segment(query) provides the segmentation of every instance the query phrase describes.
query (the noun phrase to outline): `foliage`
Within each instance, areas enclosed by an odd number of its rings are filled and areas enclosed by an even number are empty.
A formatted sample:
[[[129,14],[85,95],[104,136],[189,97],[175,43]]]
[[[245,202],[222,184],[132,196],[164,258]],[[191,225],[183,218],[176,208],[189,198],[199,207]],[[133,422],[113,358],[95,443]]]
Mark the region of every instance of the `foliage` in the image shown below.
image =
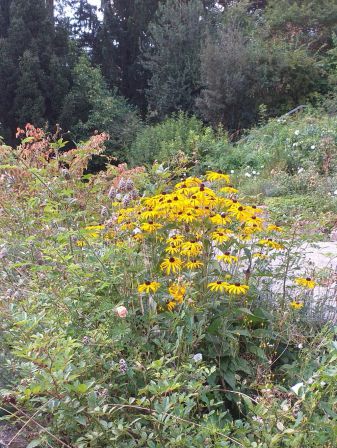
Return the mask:
[[[205,161],[208,154],[215,154],[218,152],[225,152],[229,146],[227,136],[220,128],[216,133],[212,128],[203,126],[203,123],[194,116],[190,117],[182,113],[180,113],[169,118],[156,125],[144,127],[137,135],[128,152],[128,160],[135,165],[153,163],[155,160],[161,163],[170,161],[174,163],[175,157],[181,153],[188,157],[188,163],[194,163],[198,171],[203,170]]]
[[[147,90],[148,104],[151,116],[161,119],[173,112],[178,110],[187,111],[193,111],[195,98],[200,89],[200,46],[205,28],[204,8],[201,1],[193,0],[182,2],[178,0],[170,0],[160,4],[156,16],[156,20],[149,25],[150,43],[143,54],[143,66],[149,73],[149,86]]]
[[[89,158],[103,151],[107,135],[95,135],[81,147],[66,153],[61,152],[65,142],[29,125],[18,133],[23,139],[17,150],[1,146],[1,201],[4,212],[0,216],[2,231],[0,255],[2,288],[1,293],[1,352],[7,357],[1,368],[1,406],[8,419],[32,428],[31,446],[124,447],[196,446],[234,447],[241,446],[277,446],[276,442],[286,440],[294,426],[308,447],[314,447],[334,430],[334,421],[327,419],[322,435],[310,439],[307,432],[318,427],[318,417],[333,412],[335,389],[333,366],[334,352],[327,356],[317,346],[313,358],[306,352],[309,365],[318,356],[324,357],[317,379],[328,384],[320,396],[328,404],[325,409],[316,400],[314,390],[309,402],[301,404],[302,420],[294,421],[289,412],[279,423],[279,387],[294,404],[297,394],[289,388],[296,382],[290,366],[296,368],[300,342],[305,346],[315,339],[315,329],[307,324],[306,317],[319,278],[298,278],[288,269],[292,262],[299,263],[298,254],[291,260],[291,242],[282,241],[282,228],[267,223],[260,208],[251,203],[244,204],[237,190],[229,184],[229,175],[211,171],[199,178],[189,176],[183,166],[176,172],[162,169],[156,164],[150,169],[107,166],[107,170],[96,175],[84,174]],[[266,419],[262,430],[251,414]],[[279,291],[274,288],[279,282],[285,286]]]
[[[123,97],[111,94],[108,90],[104,80],[99,69],[91,67],[90,63],[86,56],[82,55],[75,66],[73,72],[73,85],[64,102],[61,117],[61,124],[71,126],[72,135],[75,140],[86,140],[92,132],[107,132],[110,137],[108,148],[116,156],[121,159],[126,158],[122,151],[133,139],[140,126],[140,120],[136,112],[126,101]]]

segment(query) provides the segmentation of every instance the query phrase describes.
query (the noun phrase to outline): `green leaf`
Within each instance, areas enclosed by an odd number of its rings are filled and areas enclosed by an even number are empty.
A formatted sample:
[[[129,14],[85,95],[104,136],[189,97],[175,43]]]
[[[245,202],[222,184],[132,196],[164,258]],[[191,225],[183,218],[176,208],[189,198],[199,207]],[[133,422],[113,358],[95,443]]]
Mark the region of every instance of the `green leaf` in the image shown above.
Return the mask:
[[[40,446],[40,441],[41,440],[35,439],[33,440],[28,444],[26,448],[34,448]]]
[[[86,384],[82,383],[80,384],[79,384],[75,387],[75,391],[81,394],[83,394],[87,392],[88,388],[88,386]]]

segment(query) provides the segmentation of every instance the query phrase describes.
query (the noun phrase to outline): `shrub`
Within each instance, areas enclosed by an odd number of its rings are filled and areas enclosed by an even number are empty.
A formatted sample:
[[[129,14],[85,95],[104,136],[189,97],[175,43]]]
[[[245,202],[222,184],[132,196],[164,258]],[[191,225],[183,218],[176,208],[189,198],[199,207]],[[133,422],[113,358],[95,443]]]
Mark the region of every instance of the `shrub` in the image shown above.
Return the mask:
[[[207,162],[208,154],[225,152],[229,146],[226,134],[220,130],[216,132],[209,127],[205,127],[200,120],[193,116],[189,117],[182,112],[163,121],[162,123],[147,127],[139,133],[130,148],[128,159],[135,165],[142,164],[152,164],[155,160],[161,163],[171,161],[182,152],[191,159],[191,163],[197,165],[197,171],[201,172]]]

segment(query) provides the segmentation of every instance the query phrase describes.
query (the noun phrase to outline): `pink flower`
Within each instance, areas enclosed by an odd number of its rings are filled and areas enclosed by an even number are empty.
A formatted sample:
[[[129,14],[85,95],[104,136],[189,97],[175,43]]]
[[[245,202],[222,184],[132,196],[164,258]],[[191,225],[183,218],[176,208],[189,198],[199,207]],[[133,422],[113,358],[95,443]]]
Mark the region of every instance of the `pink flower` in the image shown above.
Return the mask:
[[[124,306],[119,306],[115,308],[115,313],[118,317],[122,318],[126,318],[126,317],[128,313],[128,311],[126,307]]]

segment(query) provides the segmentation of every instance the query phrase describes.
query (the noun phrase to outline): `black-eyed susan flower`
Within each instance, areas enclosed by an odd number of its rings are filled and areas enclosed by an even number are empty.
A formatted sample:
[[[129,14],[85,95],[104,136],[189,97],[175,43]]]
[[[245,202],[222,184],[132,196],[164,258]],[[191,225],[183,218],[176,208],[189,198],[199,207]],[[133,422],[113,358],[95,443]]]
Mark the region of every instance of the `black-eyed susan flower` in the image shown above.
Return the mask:
[[[211,282],[207,285],[210,290],[213,291],[220,292],[224,292],[226,291],[229,284],[227,282],[218,280],[219,281],[213,282]]]
[[[283,230],[283,228],[274,224],[271,224],[267,226],[266,230],[269,232],[274,232],[272,231],[278,232],[282,232]]]
[[[184,240],[184,236],[180,234],[175,234],[171,236],[165,241],[168,243],[181,244]]]
[[[202,251],[202,243],[201,241],[193,240],[192,240],[184,242],[181,246],[181,254],[189,257],[193,257],[199,255]]]
[[[305,278],[300,277],[295,279],[296,284],[298,284],[298,285],[309,289],[313,289],[317,284],[313,279],[309,277]]]
[[[138,292],[141,293],[146,293],[151,294],[149,293],[154,293],[159,289],[160,285],[160,283],[155,281],[147,281],[139,285],[138,286]]]
[[[173,311],[177,304],[178,303],[173,300],[169,301],[167,304],[167,308],[169,311]]]
[[[182,303],[183,300],[186,292],[186,285],[174,283],[170,285],[169,290],[170,295],[174,298],[174,300],[178,302],[178,303]]]
[[[275,250],[280,250],[284,249],[284,245],[273,240],[274,239],[269,238],[267,239],[263,239],[259,240],[259,245],[266,246],[271,248]]]
[[[224,212],[220,214],[215,214],[215,215],[210,217],[210,220],[213,224],[218,225],[222,225],[222,226],[230,223],[231,222],[231,218],[230,217],[227,213]]]
[[[212,240],[220,244],[221,244],[229,240],[230,238],[231,231],[227,229],[221,228],[213,232],[212,232],[211,236]]]
[[[99,238],[100,234],[100,230],[101,231],[106,227],[103,225],[89,225],[91,226],[86,226],[85,229],[88,233],[88,236],[94,238]]]
[[[161,228],[163,227],[163,225],[159,223],[155,223],[154,221],[148,221],[147,223],[143,223],[141,226],[141,229],[146,232],[151,233],[155,232]]]
[[[261,252],[256,252],[258,253],[254,253],[253,256],[252,254],[253,258],[264,259],[268,258],[268,255]]]
[[[164,260],[161,264],[160,266],[161,270],[165,271],[168,276],[171,272],[175,273],[179,272],[182,269],[183,263],[180,258],[175,257],[165,258]]]
[[[293,301],[290,302],[290,307],[295,310],[299,310],[299,309],[303,308],[304,305],[303,302],[301,302],[293,300]]]
[[[223,181],[227,183],[230,183],[230,179],[229,175],[221,173],[222,172],[207,171],[206,174],[206,179],[211,182],[218,181]]]
[[[203,262],[199,261],[201,260],[193,259],[191,259],[187,261],[185,265],[188,270],[195,270],[201,268],[203,266]]]
[[[192,210],[187,212],[179,214],[178,215],[178,221],[188,223],[192,223],[192,222],[197,220],[197,215],[194,210],[192,212]]]
[[[226,289],[226,290],[229,294],[238,295],[243,295],[247,293],[249,289],[250,288],[246,285],[240,284],[241,283],[236,283],[234,284],[227,284]]]
[[[238,220],[242,222],[247,221],[249,221],[248,220],[250,216],[249,212],[243,205],[239,205],[238,208],[235,204],[235,206],[231,206],[228,211],[228,213],[232,216],[233,216]]]
[[[233,194],[238,193],[238,190],[232,186],[230,185],[225,187],[224,187],[220,189],[220,192],[228,193],[229,194]]]
[[[217,255],[216,257],[218,261],[230,264],[239,262],[238,261],[238,257],[230,254],[230,252],[225,252],[225,253],[221,255]]]

